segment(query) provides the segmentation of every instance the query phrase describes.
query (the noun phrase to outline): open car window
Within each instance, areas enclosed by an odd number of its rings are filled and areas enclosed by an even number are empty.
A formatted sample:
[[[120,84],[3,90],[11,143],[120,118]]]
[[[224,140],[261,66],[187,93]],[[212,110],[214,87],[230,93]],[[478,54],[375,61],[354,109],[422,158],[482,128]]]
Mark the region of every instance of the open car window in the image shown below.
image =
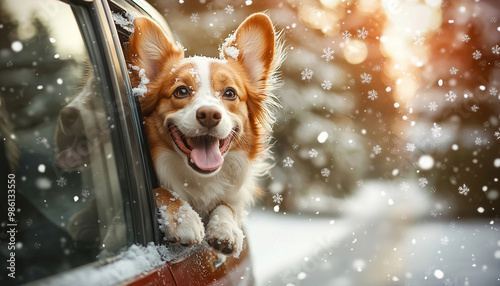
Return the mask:
[[[8,283],[22,284],[112,256],[131,244],[130,226],[126,200],[121,192],[123,182],[117,165],[118,145],[115,117],[111,111],[110,91],[102,68],[89,55],[86,45],[70,5],[55,0],[41,1],[23,1],[23,9],[18,9],[18,1],[0,1],[0,167],[2,179],[9,178],[9,193],[2,191],[0,246],[1,259],[8,262],[6,275],[0,276],[0,284]]]

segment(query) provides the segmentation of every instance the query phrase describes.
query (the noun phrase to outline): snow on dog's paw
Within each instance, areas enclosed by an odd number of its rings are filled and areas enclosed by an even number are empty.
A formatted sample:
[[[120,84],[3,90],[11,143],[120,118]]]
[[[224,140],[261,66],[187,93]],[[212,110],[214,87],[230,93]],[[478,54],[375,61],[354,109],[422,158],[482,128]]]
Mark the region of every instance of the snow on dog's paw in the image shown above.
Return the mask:
[[[206,240],[211,247],[220,252],[227,255],[233,254],[234,257],[238,257],[242,250],[244,236],[242,231],[233,219],[221,219],[217,214],[212,216],[207,226],[207,233]]]
[[[176,212],[170,213],[165,205],[159,208],[159,217],[160,228],[165,234],[166,239],[171,242],[178,243],[184,246],[192,246],[201,243],[205,235],[204,231],[204,227],[200,217],[189,205],[185,204],[180,206]]]

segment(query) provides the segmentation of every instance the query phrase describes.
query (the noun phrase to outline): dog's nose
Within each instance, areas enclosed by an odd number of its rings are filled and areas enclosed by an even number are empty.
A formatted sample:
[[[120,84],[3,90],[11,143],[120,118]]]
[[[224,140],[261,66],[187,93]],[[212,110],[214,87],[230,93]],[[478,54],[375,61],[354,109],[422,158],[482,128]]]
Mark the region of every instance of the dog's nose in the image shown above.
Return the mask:
[[[73,107],[64,107],[60,112],[61,122],[64,126],[68,126],[69,127],[73,125],[75,123],[79,116],[79,110]]]
[[[220,111],[214,108],[210,107],[202,107],[197,110],[196,114],[196,118],[201,125],[205,127],[210,128],[215,126],[218,125],[221,120],[222,116],[222,115]]]

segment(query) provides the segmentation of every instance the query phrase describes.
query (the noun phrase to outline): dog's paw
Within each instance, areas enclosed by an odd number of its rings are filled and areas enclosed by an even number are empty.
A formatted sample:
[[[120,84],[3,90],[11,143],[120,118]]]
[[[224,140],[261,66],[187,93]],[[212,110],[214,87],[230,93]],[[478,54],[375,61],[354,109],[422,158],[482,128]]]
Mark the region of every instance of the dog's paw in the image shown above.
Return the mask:
[[[233,254],[234,257],[238,257],[242,250],[244,237],[243,231],[238,226],[235,220],[233,218],[230,210],[230,216],[221,211],[217,212],[217,208],[212,215],[206,229],[207,234],[206,239],[209,245],[217,251],[227,255]]]
[[[165,233],[166,239],[170,242],[178,243],[184,246],[192,246],[201,243],[205,237],[204,226],[199,215],[187,204],[183,204],[174,212],[170,213],[165,205],[159,208],[159,221],[161,230]]]

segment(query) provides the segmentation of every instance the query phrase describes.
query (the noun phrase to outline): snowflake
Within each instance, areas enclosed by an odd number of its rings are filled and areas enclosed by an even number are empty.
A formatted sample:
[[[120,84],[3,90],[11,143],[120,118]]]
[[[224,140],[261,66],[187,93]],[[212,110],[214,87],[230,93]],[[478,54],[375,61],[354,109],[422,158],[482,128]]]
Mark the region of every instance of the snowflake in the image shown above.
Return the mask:
[[[432,111],[436,111],[438,106],[436,102],[434,101],[433,101],[429,103],[429,110]]]
[[[449,91],[446,95],[445,93],[446,101],[449,101],[454,102],[456,100],[457,96],[453,91]]]
[[[364,83],[370,83],[372,78],[372,76],[370,74],[364,73],[360,75],[361,78],[361,82]]]
[[[199,13],[192,13],[192,16],[191,14],[190,18],[192,22],[196,23],[198,22],[200,18],[198,14]]]
[[[480,137],[476,137],[475,142],[475,144],[479,146],[480,145],[482,144],[482,139]]]
[[[457,74],[457,73],[459,70],[454,67],[453,66],[450,70],[450,74],[453,75]]]
[[[500,55],[500,49],[499,45],[494,46],[496,47],[492,47],[492,53],[497,54],[495,55]]]
[[[462,41],[465,42],[469,42],[470,38],[468,35],[464,35],[462,38]]]
[[[498,93],[498,89],[495,87],[491,87],[489,90],[489,94],[493,96],[496,96]]]
[[[375,154],[380,154],[382,149],[379,145],[377,145],[372,148],[374,149],[372,149]]]
[[[480,59],[482,55],[480,51],[478,50],[477,50],[472,54],[474,59],[477,60],[479,60]]]
[[[447,236],[445,236],[440,239],[442,245],[443,245],[447,246],[449,242],[449,240]]]
[[[273,202],[278,204],[282,204],[281,203],[283,200],[283,196],[280,194],[276,194],[271,198],[273,198]]]
[[[470,191],[468,187],[467,187],[464,183],[462,187],[461,185],[458,189],[459,190],[459,194],[466,196],[467,196],[468,192]]]
[[[296,150],[300,147],[299,146],[297,143],[294,143],[292,146],[293,149]]]
[[[356,182],[356,183],[358,187],[362,187],[364,184],[363,180],[359,180],[357,181]]]
[[[417,32],[417,35],[413,38],[414,40],[414,44],[420,46],[422,46],[424,42],[425,38],[426,37],[422,37],[420,32]]]
[[[490,18],[490,22],[495,23],[497,22],[497,18],[493,16],[493,17]]]
[[[476,112],[480,109],[479,108],[477,105],[473,105],[471,108],[471,111]]]
[[[428,184],[428,180],[424,177],[418,179],[419,183],[419,184],[422,188],[426,186]]]
[[[35,141],[36,144],[46,144],[47,142],[47,138],[43,137],[37,137]]]
[[[323,56],[322,54],[321,58],[324,58],[327,63],[333,60],[334,58],[334,53],[336,52],[329,47],[326,48],[323,48]]]
[[[433,127],[431,130],[432,133],[434,138],[437,138],[441,136],[441,130],[442,128],[438,125],[435,123],[434,122]]]
[[[369,96],[367,97],[373,101],[378,98],[377,93],[378,95],[377,91],[373,90],[369,91],[368,90],[368,94]]]
[[[67,182],[67,179],[66,178],[61,176],[60,178],[56,180],[57,184],[59,187],[63,187],[66,186]]]
[[[342,33],[342,38],[347,41],[349,41],[352,36],[352,34],[348,31],[346,29],[346,31]]]
[[[494,135],[498,141],[500,138],[500,128],[499,126],[499,131],[495,131]]]
[[[414,152],[415,148],[415,144],[411,143],[407,143],[406,146],[406,150],[410,152]]]
[[[368,31],[365,30],[365,27],[362,27],[362,29],[357,29],[357,33],[358,33],[357,37],[360,38],[365,39],[368,35]]]
[[[330,170],[328,168],[325,168],[321,169],[321,175],[324,177],[328,177],[330,174]]]
[[[303,69],[301,73],[302,79],[303,80],[310,81],[313,75],[313,71],[311,69],[307,68]]]
[[[287,157],[283,160],[284,166],[285,167],[292,167],[294,163],[294,160],[289,157]]]
[[[410,185],[406,182],[402,182],[400,185],[400,188],[401,190],[406,192],[407,191],[410,189]]]
[[[227,5],[225,9],[225,12],[228,14],[232,14],[234,11],[234,7],[230,5]]]
[[[88,189],[83,189],[81,193],[82,196],[86,198],[90,195],[90,193]]]
[[[321,85],[324,90],[330,90],[332,87],[332,82],[328,80],[324,80],[322,84]]]
[[[318,152],[317,150],[313,148],[313,150],[312,148],[309,152],[309,156],[312,158],[316,158],[318,156]]]

